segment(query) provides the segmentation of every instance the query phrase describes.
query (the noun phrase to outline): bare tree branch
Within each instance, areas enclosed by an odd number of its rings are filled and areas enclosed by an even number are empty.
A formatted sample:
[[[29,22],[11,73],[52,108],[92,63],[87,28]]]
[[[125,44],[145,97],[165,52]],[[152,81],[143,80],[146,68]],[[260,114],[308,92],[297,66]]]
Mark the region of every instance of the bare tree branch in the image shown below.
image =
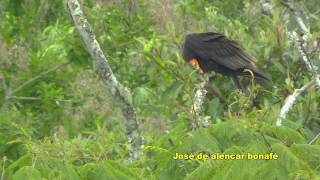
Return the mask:
[[[5,91],[6,87],[6,83],[3,75],[0,73],[0,86],[1,84],[0,89],[4,89]]]
[[[260,5],[263,13],[269,16],[273,16],[273,7],[271,3],[270,4],[269,0],[260,0]]]
[[[313,64],[306,50],[310,34],[309,27],[305,24],[303,20],[300,16],[297,10],[294,6],[294,0],[290,0],[287,6],[291,11],[293,15],[302,34],[301,39],[299,39],[297,34],[294,30],[292,33],[289,33],[289,36],[291,40],[294,44],[299,44],[297,47],[297,49],[302,57],[303,60],[310,72],[312,73],[315,80],[316,85],[317,83],[318,88],[320,88],[320,74],[317,72],[319,68]]]
[[[314,84],[315,81],[313,80],[309,82],[302,87],[298,89],[295,89],[293,93],[287,97],[280,111],[279,117],[278,118],[276,122],[277,127],[282,125],[282,120],[285,119],[287,114],[292,107],[296,100],[299,95]]]
[[[289,8],[293,15],[302,34],[301,40],[298,36],[298,33],[294,31],[293,32],[289,32],[288,35],[293,43],[294,44],[298,44],[297,49],[299,52],[301,56],[309,71],[312,73],[318,87],[319,89],[320,87],[320,74],[317,72],[319,68],[313,64],[311,60],[309,55],[306,50],[310,34],[309,27],[305,24],[303,20],[300,16],[297,10],[294,6],[294,0],[290,0],[288,4],[283,2],[281,3],[288,8]],[[260,0],[260,4],[264,13],[270,16],[273,14],[269,14],[273,12],[272,4],[267,0]]]
[[[197,129],[195,128],[202,127],[208,127],[209,125],[209,116],[202,116],[203,110],[204,109],[203,104],[207,94],[207,87],[209,82],[209,78],[207,74],[201,74],[201,81],[198,85],[195,95],[193,99],[193,103],[192,108],[194,114],[195,120],[195,121],[192,128]]]
[[[14,82],[13,78],[10,78],[8,86],[4,86],[6,87],[5,89],[5,93],[3,103],[1,107],[1,111],[6,110],[9,104],[9,100],[12,94],[13,94],[12,88],[13,80]]]
[[[300,41],[296,32],[293,32],[289,34],[289,36],[292,42],[296,43],[300,43],[299,44],[297,47],[297,49],[302,57],[302,59],[311,73],[313,74],[313,78],[314,78],[316,83],[319,89],[320,87],[320,74],[317,72],[318,68],[313,64],[305,50],[306,44],[308,38],[307,35],[303,35]]]
[[[276,123],[277,127],[282,125],[282,121],[286,116],[289,111],[292,107],[298,96],[304,91],[314,84],[316,84],[320,89],[320,74],[316,71],[318,71],[318,67],[313,64],[308,53],[307,53],[306,49],[310,34],[309,29],[306,25],[303,20],[300,16],[297,10],[294,6],[294,0],[289,0],[289,3],[286,3],[282,2],[282,4],[288,8],[289,8],[293,15],[302,34],[301,40],[298,36],[298,33],[294,31],[290,32],[287,33],[289,37],[289,38],[293,44],[298,44],[297,49],[309,71],[312,73],[314,80],[313,80],[309,82],[299,89],[295,89],[293,93],[287,97],[280,111],[279,117],[277,119]],[[272,16],[272,14],[268,13],[265,11],[272,12],[272,8],[268,10],[262,7],[272,7],[271,3],[264,0],[260,0],[260,4],[264,13],[270,16]]]
[[[100,77],[104,83],[115,97],[119,99],[122,104],[123,104],[121,108],[126,121],[125,123],[127,131],[127,135],[128,141],[131,146],[129,156],[129,160],[133,160],[138,159],[141,153],[140,146],[142,143],[142,138],[141,138],[135,111],[132,102],[132,97],[130,91],[119,82],[117,80],[113,73],[108,61],[103,52],[94,34],[90,25],[81,9],[79,2],[76,0],[68,0],[68,8],[72,18],[75,26],[79,32],[85,44],[87,49],[91,55],[93,59],[95,66],[97,72]]]

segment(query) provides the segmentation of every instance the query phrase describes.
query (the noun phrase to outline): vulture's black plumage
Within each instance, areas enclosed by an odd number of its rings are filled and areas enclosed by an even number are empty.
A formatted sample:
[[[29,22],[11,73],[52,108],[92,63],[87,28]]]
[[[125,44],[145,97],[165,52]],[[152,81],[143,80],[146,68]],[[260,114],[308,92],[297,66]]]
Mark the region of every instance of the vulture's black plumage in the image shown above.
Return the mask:
[[[255,65],[253,60],[254,58],[247,54],[236,42],[229,39],[225,36],[219,33],[209,32],[207,33],[196,33],[187,35],[185,39],[183,51],[183,56],[186,61],[194,65],[198,66],[204,73],[209,71],[213,71],[227,75],[231,77],[234,81],[238,88],[241,88],[241,85],[239,81],[238,76],[246,76],[251,77],[250,72],[251,71],[255,80],[262,85],[266,82],[270,81],[269,77],[264,73],[257,69]]]

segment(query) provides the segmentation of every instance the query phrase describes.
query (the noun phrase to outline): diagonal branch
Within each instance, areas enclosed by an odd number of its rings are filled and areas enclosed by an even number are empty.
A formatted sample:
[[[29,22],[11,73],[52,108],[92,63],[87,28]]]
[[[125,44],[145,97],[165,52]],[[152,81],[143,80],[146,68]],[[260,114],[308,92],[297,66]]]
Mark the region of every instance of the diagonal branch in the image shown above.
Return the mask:
[[[22,89],[28,85],[39,79],[40,79],[44,76],[52,72],[57,70],[66,65],[70,63],[70,61],[68,60],[66,61],[61,63],[47,70],[32,78],[28,80],[16,88],[12,91],[12,94],[14,94]]]
[[[285,119],[287,114],[292,107],[296,100],[299,95],[307,89],[313,85],[314,85],[315,81],[313,80],[309,82],[302,87],[298,89],[295,89],[293,93],[286,98],[284,103],[280,111],[280,114],[276,122],[277,127],[282,125],[282,120]]]
[[[129,155],[130,160],[138,159],[141,153],[140,145],[142,144],[142,140],[138,126],[135,110],[132,103],[132,97],[129,89],[125,87],[118,81],[114,75],[106,57],[103,52],[94,34],[92,29],[83,12],[78,1],[79,0],[69,0],[67,5],[74,24],[86,46],[86,47],[92,58],[94,62],[97,73],[113,95],[123,104],[121,108],[123,115],[124,115],[128,141],[131,146]]]
[[[320,137],[320,133],[319,133],[307,144],[312,144],[317,141]]]
[[[288,8],[289,8],[293,15],[302,34],[301,40],[298,36],[297,32],[293,31],[287,33],[289,37],[293,44],[299,44],[296,47],[301,56],[303,61],[308,69],[312,74],[313,76],[313,80],[309,82],[299,89],[295,89],[295,90],[292,94],[287,97],[280,111],[279,117],[277,118],[276,123],[277,127],[282,125],[282,121],[286,116],[289,111],[292,107],[296,100],[299,95],[314,84],[316,84],[320,89],[320,74],[316,71],[318,71],[318,67],[313,64],[311,60],[309,55],[306,50],[307,43],[309,39],[310,34],[309,29],[306,25],[303,20],[294,6],[294,0],[289,0],[288,4],[283,2],[280,3]],[[265,0],[260,0],[260,4],[264,13],[270,16],[272,16],[273,15],[267,12],[272,12],[272,7],[271,3],[269,1]],[[262,7],[271,7],[269,10]]]
[[[318,72],[317,73],[318,67],[313,64],[308,53],[307,53],[306,49],[310,34],[309,27],[305,24],[303,20],[300,16],[298,12],[294,6],[294,0],[290,0],[288,4],[286,4],[286,7],[288,7],[292,13],[302,34],[301,39],[299,39],[296,32],[294,31],[288,35],[290,37],[292,42],[299,44],[297,47],[297,49],[302,57],[302,59],[306,65],[308,69],[312,74],[315,80],[316,85],[320,88],[320,75]]]

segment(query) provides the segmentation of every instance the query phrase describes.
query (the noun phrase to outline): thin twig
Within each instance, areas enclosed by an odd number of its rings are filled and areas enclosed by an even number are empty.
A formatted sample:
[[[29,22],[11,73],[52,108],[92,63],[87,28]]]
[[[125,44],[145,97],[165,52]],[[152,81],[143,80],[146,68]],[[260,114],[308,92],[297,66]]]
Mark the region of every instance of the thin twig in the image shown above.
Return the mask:
[[[32,78],[28,80],[16,88],[12,91],[12,94],[14,94],[22,89],[28,85],[39,79],[40,79],[46,75],[61,68],[62,67],[70,63],[70,61],[68,60],[66,61],[61,63],[47,70]]]
[[[1,180],[4,180],[5,176],[5,168],[7,159],[5,155],[3,158],[3,163],[1,176]]]
[[[11,96],[11,99],[22,100],[30,100],[32,101],[37,100],[41,100],[44,98],[38,97],[30,97],[16,96]],[[53,101],[64,102],[72,102],[72,100],[58,99],[49,99]]]
[[[315,141],[316,143],[316,140],[320,138],[320,133],[319,133],[307,144],[311,144],[310,145],[314,143]]]

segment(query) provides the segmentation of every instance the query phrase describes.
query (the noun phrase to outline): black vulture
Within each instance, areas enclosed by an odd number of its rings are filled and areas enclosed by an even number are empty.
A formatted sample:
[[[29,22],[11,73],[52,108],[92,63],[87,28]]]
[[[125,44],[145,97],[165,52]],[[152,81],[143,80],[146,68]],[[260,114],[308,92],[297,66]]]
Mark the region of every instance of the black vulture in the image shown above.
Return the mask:
[[[244,76],[254,78],[258,83],[262,85],[266,85],[271,82],[269,77],[264,73],[259,70],[254,63],[254,58],[248,54],[234,41],[229,39],[222,34],[213,32],[208,32],[206,33],[195,33],[186,35],[183,50],[183,58],[192,65],[199,70],[204,73],[211,71],[217,72],[231,77],[235,84],[239,89],[243,89],[242,85],[239,80],[239,76]]]

